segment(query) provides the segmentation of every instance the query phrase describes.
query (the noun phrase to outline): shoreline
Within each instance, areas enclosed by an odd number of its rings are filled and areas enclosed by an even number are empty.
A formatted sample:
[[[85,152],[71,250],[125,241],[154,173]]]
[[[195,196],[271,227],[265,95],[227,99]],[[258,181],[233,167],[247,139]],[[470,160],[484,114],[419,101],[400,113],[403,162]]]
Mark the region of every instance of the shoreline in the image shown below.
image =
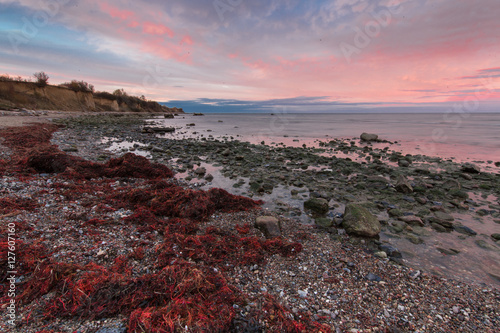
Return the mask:
[[[374,252],[367,251],[367,243],[343,234],[335,234],[332,229],[298,223],[289,213],[294,211],[271,212],[264,210],[245,213],[216,214],[200,227],[200,234],[211,225],[234,234],[234,225],[245,222],[252,226],[257,215],[272,215],[281,222],[283,239],[302,243],[302,251],[295,256],[288,258],[277,255],[269,256],[263,264],[236,266],[224,273],[228,282],[248,296],[248,304],[243,308],[236,308],[239,321],[262,308],[264,295],[270,293],[296,320],[309,316],[314,320],[343,331],[355,329],[359,332],[374,332],[395,329],[407,331],[417,331],[448,328],[449,330],[494,332],[498,325],[500,293],[497,288],[457,282],[399,265],[394,265],[392,261],[374,256]],[[16,215],[6,217],[7,221],[27,220],[28,225],[36,225],[50,234],[50,239],[55,242],[67,233],[79,230],[88,218],[68,220],[68,216],[61,213],[61,208],[68,207],[65,211],[89,215],[92,211],[76,201],[57,202],[57,192],[40,198],[45,206],[43,215],[32,216],[27,212],[21,211]],[[79,129],[66,128],[67,134],[56,133],[54,139],[63,150],[70,154],[84,156],[93,160],[107,160],[115,154],[98,148],[99,144],[88,145],[93,139],[105,133],[110,135],[134,138],[133,132],[115,124],[105,124],[101,128],[93,130],[82,125]],[[116,250],[132,246],[126,241],[132,237],[139,241],[137,229],[124,231],[119,221],[130,212],[124,211],[113,212],[97,211],[92,213],[106,219],[112,218],[117,225],[111,223],[112,237],[104,236],[113,245],[95,249],[88,259],[96,259],[103,263],[110,262],[119,255]],[[144,139],[152,143],[150,151],[154,160],[162,162],[169,156],[179,155],[180,163],[169,165],[177,170],[184,167],[184,160],[190,156],[193,166],[186,175],[197,179],[194,173],[198,168],[195,156],[200,156],[209,149],[210,142],[190,143],[183,140],[183,154],[172,147],[160,147],[159,140],[147,135]],[[59,176],[50,174],[38,174],[26,184],[10,177],[4,184],[11,196],[17,193],[36,193],[47,189],[47,185],[58,181]],[[117,333],[125,329],[121,320],[101,321],[87,320],[79,324],[69,320],[58,324],[53,321],[54,329],[82,327],[82,332],[96,328],[118,326]],[[137,273],[151,265],[153,251],[149,248],[152,244],[146,247],[146,259],[135,259]],[[75,260],[77,251],[84,251],[65,242],[58,255],[69,256]],[[223,156],[222,146],[236,148],[238,153],[243,153],[242,149],[259,149],[243,144],[219,143],[219,156]],[[226,171],[238,174],[234,181],[245,172],[239,165],[230,163]],[[44,215],[54,219],[49,226],[41,226],[37,218]],[[33,322],[31,326],[22,325],[23,332],[33,332],[42,327]],[[107,231],[107,224],[97,224],[93,227],[103,236]],[[259,230],[250,227],[250,235],[264,239]],[[68,230],[58,230],[53,227],[64,220]],[[273,324],[273,319],[266,318],[267,322],[257,323],[262,327]],[[162,242],[162,236],[156,234],[153,242]],[[125,184],[117,184],[118,189],[133,179],[123,179]],[[192,183],[184,184],[193,188],[201,187]],[[251,155],[242,154],[244,162]],[[140,180],[135,186],[146,186]],[[255,200],[260,197],[249,192]],[[137,130],[137,125],[131,125]]]

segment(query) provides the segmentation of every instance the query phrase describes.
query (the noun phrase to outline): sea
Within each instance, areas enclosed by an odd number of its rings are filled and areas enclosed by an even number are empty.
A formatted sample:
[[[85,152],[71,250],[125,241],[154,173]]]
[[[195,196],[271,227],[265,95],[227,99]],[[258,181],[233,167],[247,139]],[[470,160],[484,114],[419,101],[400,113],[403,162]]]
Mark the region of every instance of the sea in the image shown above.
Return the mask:
[[[167,126],[184,126],[188,124],[195,123],[191,131],[181,133],[183,137],[195,137],[199,133],[216,138],[231,137],[252,143],[271,142],[282,143],[289,146],[315,145],[319,140],[323,141],[336,138],[357,138],[364,132],[377,134],[380,139],[395,142],[407,154],[419,154],[444,158],[452,158],[459,162],[477,161],[487,165],[500,161],[500,113],[493,113],[401,114],[339,114],[279,113],[272,114],[224,113],[208,113],[203,116],[195,116],[188,114],[164,121]]]
[[[470,162],[480,166],[481,170],[496,174],[500,174],[500,113],[395,114],[391,113],[383,114],[341,114],[337,113],[327,114],[295,113],[277,112],[272,114],[226,113],[207,113],[201,116],[190,114],[181,114],[172,119],[153,118],[153,122],[161,126],[177,128],[174,133],[166,134],[166,138],[178,139],[193,138],[199,139],[238,140],[257,144],[264,143],[271,146],[319,147],[320,143],[335,139],[357,140],[363,132],[376,134],[386,143],[378,143],[373,146],[381,148],[390,146],[390,150],[399,151],[404,154],[423,155],[445,159],[460,163]],[[403,238],[400,239],[381,234],[381,241],[386,241],[400,249],[409,265],[417,269],[470,282],[500,286],[500,249],[496,251],[479,248],[475,242],[479,239],[489,239],[489,235],[500,232],[500,224],[493,223],[493,219],[482,220],[473,218],[463,219],[457,215],[461,223],[477,231],[479,236],[465,238],[455,232],[442,234],[434,232],[426,239],[424,244],[414,244]],[[224,178],[214,166],[204,165],[216,177],[213,186],[222,187],[235,194],[246,194],[232,187],[233,182]],[[291,206],[301,206],[302,202],[295,202],[289,197],[290,190],[276,188],[272,195],[263,196],[264,201],[270,202],[276,199],[287,201]],[[473,200],[481,201],[487,209],[489,204],[500,205],[499,198],[493,194],[487,197],[473,196]],[[444,255],[436,248],[448,248],[461,249],[461,254],[454,256]]]

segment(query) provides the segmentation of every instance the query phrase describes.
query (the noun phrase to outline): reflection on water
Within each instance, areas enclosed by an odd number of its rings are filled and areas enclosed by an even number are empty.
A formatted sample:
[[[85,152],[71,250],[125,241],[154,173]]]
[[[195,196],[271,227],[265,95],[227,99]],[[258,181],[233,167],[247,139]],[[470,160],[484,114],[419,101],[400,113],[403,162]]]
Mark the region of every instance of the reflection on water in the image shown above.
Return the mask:
[[[300,148],[304,144],[309,147],[318,146],[319,140],[324,141],[335,138],[358,138],[362,132],[369,132],[378,134],[380,138],[393,142],[398,141],[397,145],[390,148],[406,153],[453,158],[457,161],[500,161],[500,143],[498,136],[500,125],[500,114],[472,114],[458,123],[455,119],[443,114],[296,114],[278,113],[274,115],[264,114],[208,114],[198,117],[187,114],[171,119],[154,119],[153,121],[163,126],[173,126],[179,129],[168,137],[183,138],[213,137],[221,140],[233,138],[257,144],[263,141],[267,144],[274,143]],[[185,127],[193,122],[195,126]]]

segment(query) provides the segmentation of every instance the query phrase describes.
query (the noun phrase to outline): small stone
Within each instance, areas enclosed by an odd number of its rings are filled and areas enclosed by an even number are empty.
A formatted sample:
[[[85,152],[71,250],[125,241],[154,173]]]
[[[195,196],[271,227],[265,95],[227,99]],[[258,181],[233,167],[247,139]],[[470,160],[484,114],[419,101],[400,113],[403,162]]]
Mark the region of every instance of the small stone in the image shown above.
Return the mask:
[[[281,236],[281,231],[278,219],[272,216],[261,216],[256,218],[255,227],[262,231],[265,237],[268,238],[272,238]]]
[[[384,259],[388,257],[386,252],[382,251],[377,251],[379,252],[375,252],[374,255],[374,256]]]
[[[424,222],[419,217],[412,215],[408,215],[410,216],[405,216],[399,217],[399,220],[405,222],[410,225],[424,226]]]
[[[370,281],[378,282],[382,280],[383,279],[378,276],[372,273],[369,273],[365,278]]]
[[[492,238],[497,241],[500,240],[500,235],[499,233],[495,233],[491,235]]]
[[[458,314],[460,310],[458,306],[453,306],[453,308],[452,309],[455,314]]]

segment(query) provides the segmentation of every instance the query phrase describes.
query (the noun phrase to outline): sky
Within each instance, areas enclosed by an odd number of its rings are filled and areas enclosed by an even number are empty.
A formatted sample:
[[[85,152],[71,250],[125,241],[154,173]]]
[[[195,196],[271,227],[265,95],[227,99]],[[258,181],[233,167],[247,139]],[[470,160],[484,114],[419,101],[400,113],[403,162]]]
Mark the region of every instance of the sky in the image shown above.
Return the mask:
[[[145,1],[113,0],[104,1],[86,0],[0,0],[0,74],[29,77],[36,72],[43,71],[50,75],[49,83],[57,84],[74,80],[83,80],[94,85],[98,91],[112,91],[121,88],[133,95],[144,95],[148,98],[195,111],[259,111],[352,112],[364,110],[377,112],[391,110],[416,112],[437,111],[466,113],[500,111],[500,0],[335,0],[331,1],[265,0],[156,0]]]

